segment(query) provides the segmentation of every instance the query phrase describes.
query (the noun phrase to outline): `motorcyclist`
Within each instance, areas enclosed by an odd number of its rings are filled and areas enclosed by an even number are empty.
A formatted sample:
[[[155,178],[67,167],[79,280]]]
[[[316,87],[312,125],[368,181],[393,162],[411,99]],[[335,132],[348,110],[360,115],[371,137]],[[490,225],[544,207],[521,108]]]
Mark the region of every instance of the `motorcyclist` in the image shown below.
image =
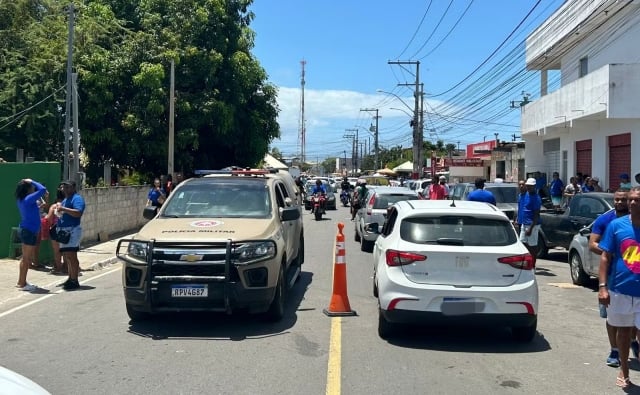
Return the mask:
[[[341,183],[341,187],[342,191],[346,191],[349,192],[351,188],[351,184],[348,182],[348,178],[346,177],[344,177],[342,182]]]
[[[366,186],[366,180],[363,179],[358,181],[359,185],[354,192],[353,195],[351,207],[351,212],[352,216],[351,221],[354,221],[356,214],[359,209],[365,205],[364,203],[368,190]]]
[[[311,192],[312,195],[321,194],[322,196],[326,196],[326,189],[321,180],[320,179],[316,180],[315,185],[312,189]],[[320,201],[321,205],[321,208],[324,212],[326,203],[326,199],[324,199]]]

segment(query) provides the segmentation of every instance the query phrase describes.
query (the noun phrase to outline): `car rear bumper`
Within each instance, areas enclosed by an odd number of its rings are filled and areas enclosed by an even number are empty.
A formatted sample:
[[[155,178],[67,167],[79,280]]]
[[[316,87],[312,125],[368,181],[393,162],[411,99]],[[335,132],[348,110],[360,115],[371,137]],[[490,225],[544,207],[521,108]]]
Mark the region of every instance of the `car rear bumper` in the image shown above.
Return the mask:
[[[395,310],[389,311],[385,310],[381,310],[382,314],[387,321],[394,323],[442,325],[489,326],[504,326],[523,327],[533,325],[536,320],[536,314],[484,314],[480,313],[463,315],[448,315],[438,312],[429,312],[405,310]]]

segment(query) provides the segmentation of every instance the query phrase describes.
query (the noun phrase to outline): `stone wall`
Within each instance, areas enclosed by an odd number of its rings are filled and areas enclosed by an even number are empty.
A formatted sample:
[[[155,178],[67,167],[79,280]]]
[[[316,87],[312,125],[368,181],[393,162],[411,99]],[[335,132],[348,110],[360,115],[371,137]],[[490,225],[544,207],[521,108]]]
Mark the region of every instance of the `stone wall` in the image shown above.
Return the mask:
[[[146,203],[149,186],[122,186],[118,187],[92,188],[82,189],[79,193],[84,198],[86,206],[81,222],[83,230],[83,241],[93,241],[104,240],[111,235],[127,231],[133,231],[138,229],[149,220],[143,219],[143,210]]]

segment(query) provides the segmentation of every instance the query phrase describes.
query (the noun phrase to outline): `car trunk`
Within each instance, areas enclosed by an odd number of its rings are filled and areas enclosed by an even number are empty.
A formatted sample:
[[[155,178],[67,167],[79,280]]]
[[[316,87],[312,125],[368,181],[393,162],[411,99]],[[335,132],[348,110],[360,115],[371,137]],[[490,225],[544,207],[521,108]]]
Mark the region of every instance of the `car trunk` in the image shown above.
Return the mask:
[[[409,281],[416,283],[434,285],[452,285],[458,287],[486,286],[497,287],[506,287],[517,282],[522,271],[497,260],[509,255],[502,253],[496,253],[494,247],[461,247],[455,251],[451,252],[451,246],[433,246],[433,249],[412,252],[427,256],[426,260],[414,262],[408,265],[401,266],[404,274]]]

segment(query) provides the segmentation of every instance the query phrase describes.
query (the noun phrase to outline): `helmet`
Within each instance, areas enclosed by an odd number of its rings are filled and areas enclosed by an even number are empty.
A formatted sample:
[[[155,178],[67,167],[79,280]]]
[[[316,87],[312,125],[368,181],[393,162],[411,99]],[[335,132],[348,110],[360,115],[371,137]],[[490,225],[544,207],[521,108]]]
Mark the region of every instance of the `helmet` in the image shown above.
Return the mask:
[[[316,185],[321,185],[322,183],[323,182],[319,179],[317,180],[316,181]]]
[[[343,181],[348,181],[348,179],[349,178],[345,177],[344,176]]]

